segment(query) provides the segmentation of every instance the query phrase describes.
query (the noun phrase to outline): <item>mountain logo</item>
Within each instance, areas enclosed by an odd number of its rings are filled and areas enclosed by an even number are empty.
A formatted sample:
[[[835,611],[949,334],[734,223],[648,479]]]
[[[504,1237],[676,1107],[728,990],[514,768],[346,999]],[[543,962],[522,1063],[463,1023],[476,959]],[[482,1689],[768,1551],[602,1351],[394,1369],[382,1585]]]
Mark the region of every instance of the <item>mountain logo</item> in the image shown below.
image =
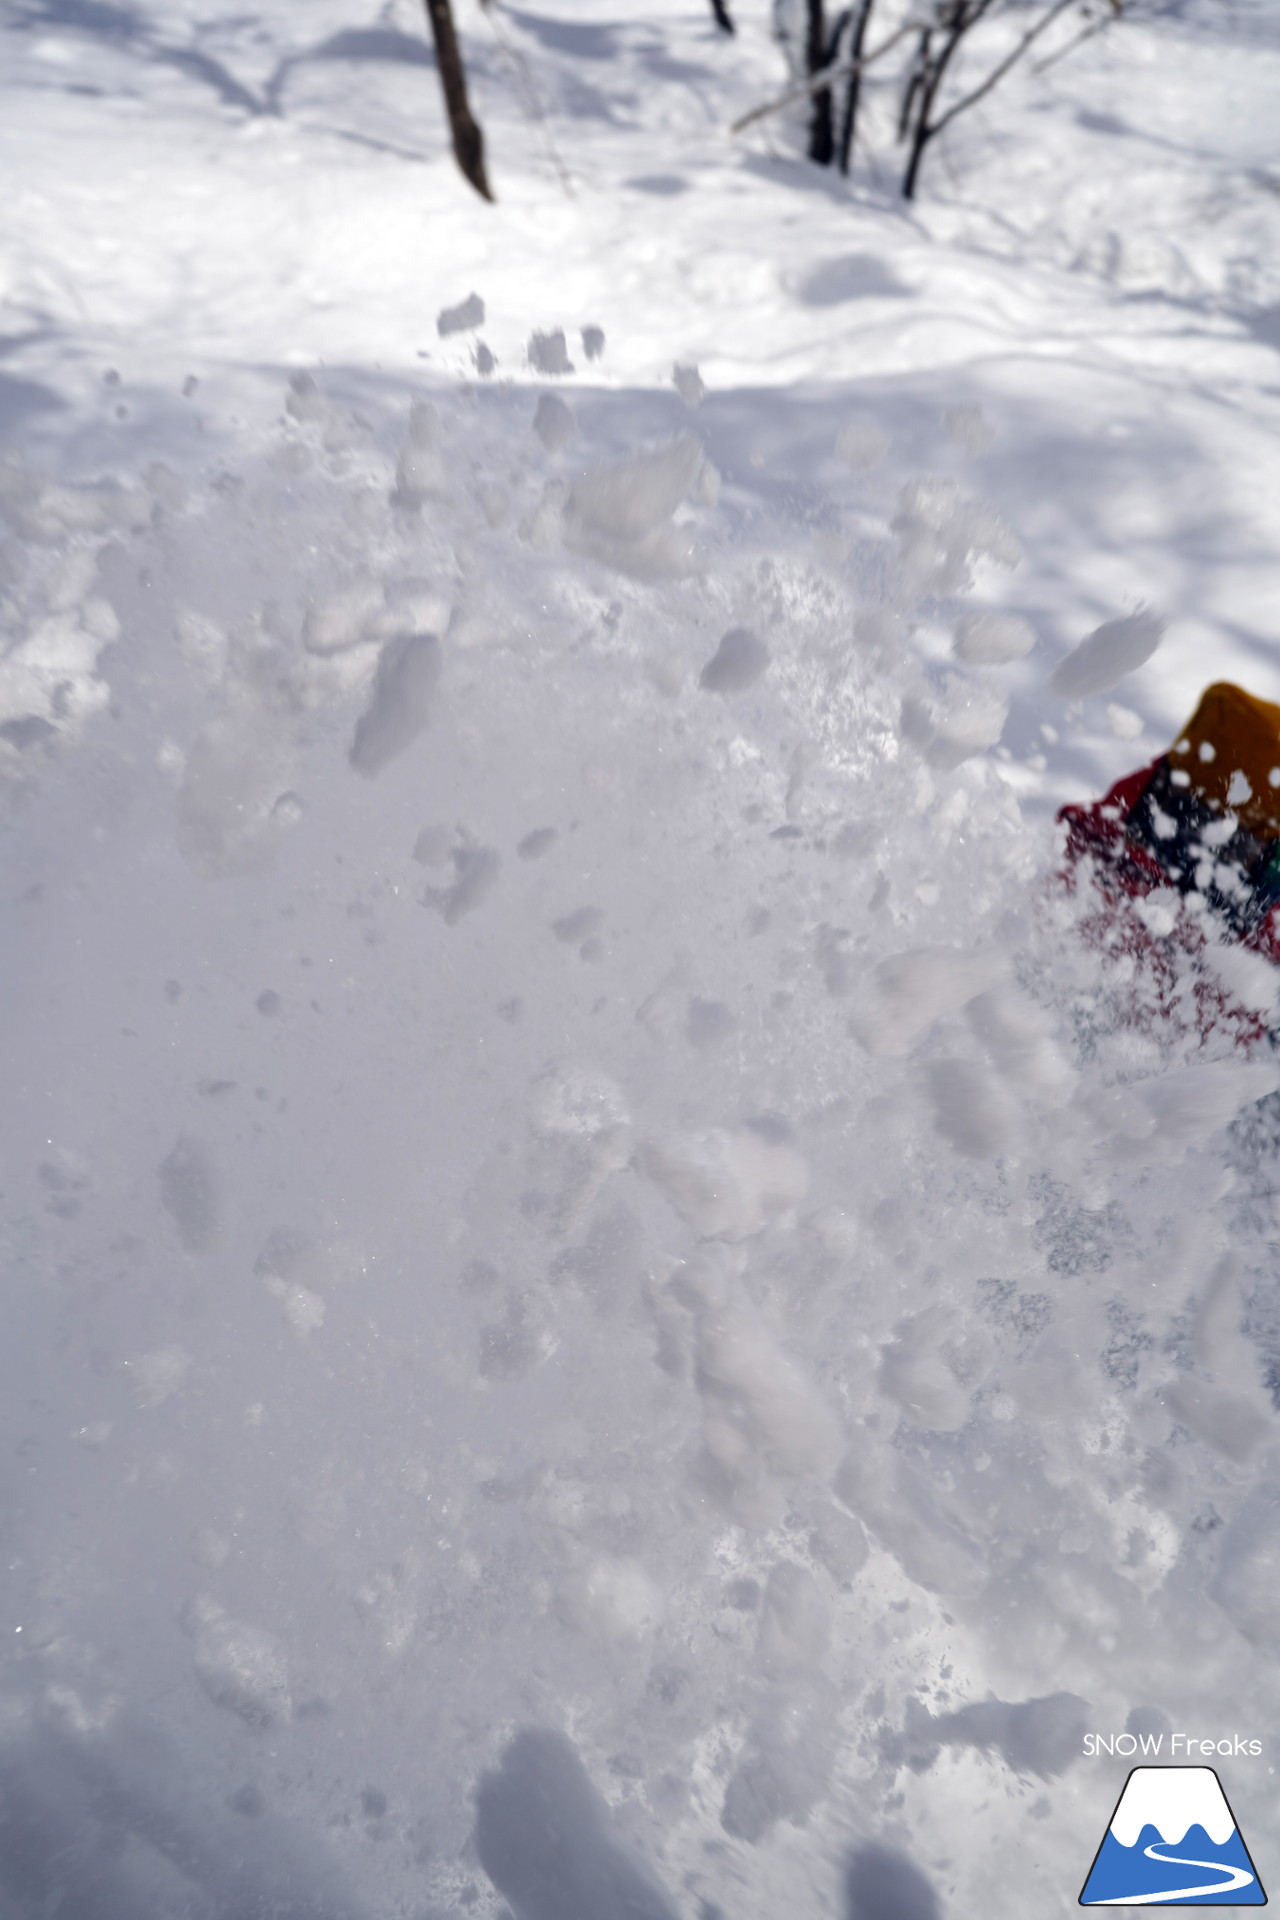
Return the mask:
[[[1142,1766],[1131,1770],[1078,1901],[1081,1906],[1265,1906],[1268,1902],[1214,1768],[1193,1766]]]

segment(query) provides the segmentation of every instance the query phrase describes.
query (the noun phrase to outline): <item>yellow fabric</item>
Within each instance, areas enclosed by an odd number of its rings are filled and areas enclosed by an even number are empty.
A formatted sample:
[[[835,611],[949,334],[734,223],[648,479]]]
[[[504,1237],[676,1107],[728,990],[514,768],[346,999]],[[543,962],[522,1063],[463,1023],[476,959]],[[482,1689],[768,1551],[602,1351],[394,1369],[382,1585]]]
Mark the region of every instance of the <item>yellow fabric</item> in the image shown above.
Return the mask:
[[[1169,765],[1188,774],[1192,793],[1217,810],[1231,810],[1246,829],[1262,840],[1280,836],[1280,706],[1263,702],[1233,684],[1224,682],[1207,687],[1190,722],[1170,752]]]

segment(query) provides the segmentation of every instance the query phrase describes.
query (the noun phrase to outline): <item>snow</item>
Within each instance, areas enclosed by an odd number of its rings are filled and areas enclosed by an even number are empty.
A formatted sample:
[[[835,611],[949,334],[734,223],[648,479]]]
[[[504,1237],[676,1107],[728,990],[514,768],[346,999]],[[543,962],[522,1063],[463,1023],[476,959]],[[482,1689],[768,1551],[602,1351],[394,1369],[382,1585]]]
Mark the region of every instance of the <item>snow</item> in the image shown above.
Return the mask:
[[[429,721],[433,696],[441,673],[440,643],[434,634],[406,633],[386,642],[380,653],[368,704],[356,722],[348,757],[355,771],[371,777],[381,773],[389,762],[405,752],[425,729]]]
[[[908,210],[860,152],[851,183],[806,168],[786,118],[725,131],[784,78],[760,7],[729,38],[693,0],[455,8],[497,200],[482,206],[449,158],[420,9],[284,5],[268,15],[32,1],[0,22],[0,154],[9,188],[0,263],[0,782],[5,804],[4,1540],[10,1629],[0,1635],[0,1826],[5,1912],[477,1914],[478,1920],[842,1912],[851,1920],[1052,1912],[1073,1901],[1121,1779],[1082,1737],[1133,1722],[1261,1738],[1228,1783],[1246,1833],[1271,1819],[1277,1613],[1276,1068],[1197,1017],[1217,989],[1274,1018],[1273,970],[1213,936],[1195,963],[1172,890],[1144,904],[1150,948],[1108,943],[1091,888],[1062,889],[1053,813],[1166,750],[1211,679],[1275,699],[1280,226],[1273,127],[1280,44],[1268,6],[1179,0],[1007,85],[945,135]]]
[[[1186,1766],[1174,1770],[1142,1767],[1136,1771],[1119,1803],[1109,1829],[1122,1846],[1134,1847],[1146,1825],[1156,1826],[1164,1843],[1178,1846],[1193,1825],[1199,1825],[1217,1847],[1226,1844],[1236,1826],[1216,1775],[1210,1768]]]
[[[1056,666],[1049,680],[1049,691],[1060,699],[1069,700],[1109,691],[1153,655],[1164,636],[1164,621],[1146,609],[1103,624]]]
[[[767,669],[769,657],[767,647],[746,628],[733,628],[722,636],[715,653],[703,668],[699,678],[699,685],[706,691],[725,693],[739,692],[754,684]]]

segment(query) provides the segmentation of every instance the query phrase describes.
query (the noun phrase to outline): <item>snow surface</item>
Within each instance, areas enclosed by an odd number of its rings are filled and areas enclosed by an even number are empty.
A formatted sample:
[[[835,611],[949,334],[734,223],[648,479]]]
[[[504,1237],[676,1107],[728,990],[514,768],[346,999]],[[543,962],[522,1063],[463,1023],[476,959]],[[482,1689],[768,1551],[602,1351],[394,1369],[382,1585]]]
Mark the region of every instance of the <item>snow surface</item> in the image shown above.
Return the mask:
[[[1196,975],[1177,894],[1143,903],[1164,972],[1109,943],[1089,888],[1062,890],[1052,813],[1167,748],[1211,679],[1280,699],[1274,627],[1280,530],[1280,26],[1266,0],[1170,4],[1007,86],[939,143],[912,209],[865,153],[849,187],[797,159],[795,116],[725,131],[784,79],[759,6],[726,38],[696,0],[456,7],[497,205],[470,195],[447,155],[420,10],[402,0],[361,18],[326,0],[254,14],[110,0],[14,0],[0,17],[0,777],[4,790],[6,1049],[1,1305],[0,1914],[493,1916],[846,1914],[850,1920],[1067,1912],[1124,1764],[1081,1757],[1083,1733],[1148,1724],[1264,1742],[1227,1783],[1264,1874],[1280,1706],[1280,1301],[1275,1282],[1278,1069],[1196,1022],[1206,983],[1275,1018],[1274,977],[1213,937]]]

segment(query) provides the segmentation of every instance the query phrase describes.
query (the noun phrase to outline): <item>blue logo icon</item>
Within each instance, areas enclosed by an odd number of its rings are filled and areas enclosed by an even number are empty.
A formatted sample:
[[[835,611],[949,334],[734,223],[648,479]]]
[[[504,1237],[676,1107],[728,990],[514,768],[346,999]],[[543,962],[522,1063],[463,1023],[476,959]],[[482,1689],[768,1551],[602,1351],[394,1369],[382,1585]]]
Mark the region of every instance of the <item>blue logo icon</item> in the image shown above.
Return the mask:
[[[1130,1773],[1078,1901],[1081,1906],[1266,1906],[1266,1897],[1215,1771],[1209,1767],[1135,1767]]]

